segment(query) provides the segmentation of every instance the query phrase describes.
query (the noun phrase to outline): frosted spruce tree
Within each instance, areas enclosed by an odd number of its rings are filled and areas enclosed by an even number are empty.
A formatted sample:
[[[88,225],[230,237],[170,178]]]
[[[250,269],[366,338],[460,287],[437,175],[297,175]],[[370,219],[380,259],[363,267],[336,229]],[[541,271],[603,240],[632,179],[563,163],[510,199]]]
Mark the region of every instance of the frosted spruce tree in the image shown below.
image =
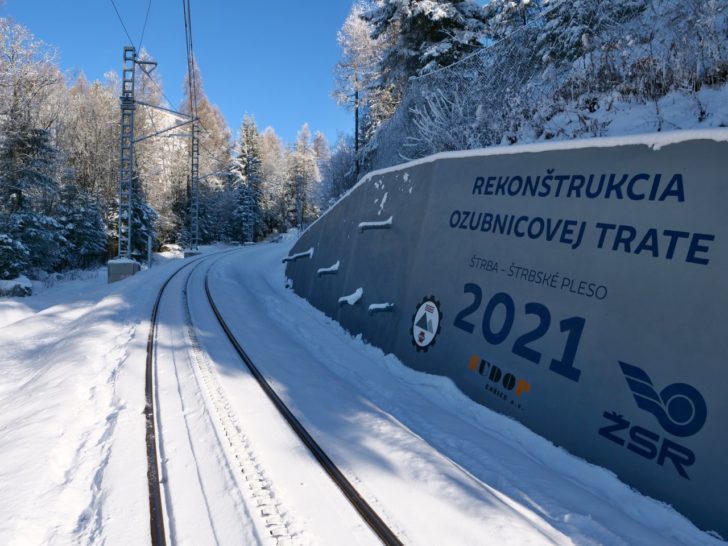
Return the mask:
[[[372,39],[384,39],[389,43],[379,63],[378,87],[383,88],[391,87],[396,96],[400,96],[409,78],[426,74],[453,63],[480,48],[485,29],[485,18],[481,7],[473,0],[375,0],[372,7],[363,16],[372,26]]]
[[[263,196],[262,187],[262,160],[260,146],[260,138],[255,121],[252,117],[245,115],[239,131],[239,137],[233,148],[234,154],[230,168],[233,184],[234,195],[236,206],[232,212],[231,225],[231,233],[234,239],[240,242],[252,242],[260,239],[264,234],[264,229],[262,207]]]
[[[45,130],[26,128],[21,130],[17,126],[6,133],[0,145],[0,188],[2,188],[2,224],[4,233],[9,237],[22,243],[30,254],[30,266],[47,271],[56,269],[60,264],[65,250],[66,242],[61,231],[61,227],[54,217],[54,212],[58,202],[59,194],[58,172],[60,167],[57,149],[51,144],[49,132]]]
[[[14,279],[26,272],[30,266],[30,254],[26,246],[18,240],[12,238],[7,232],[0,217],[0,280]]]
[[[139,175],[135,172],[132,179],[132,197],[131,201],[132,209],[132,231],[131,252],[133,257],[140,259],[146,256],[148,237],[151,236],[153,245],[156,240],[156,225],[158,218],[158,214],[147,202]],[[107,235],[111,243],[114,254],[118,246],[118,224],[119,212],[117,198],[108,209],[106,221],[107,227]],[[123,209],[122,214],[126,217],[127,211]]]
[[[63,258],[63,267],[68,268],[86,268],[103,263],[107,256],[107,236],[102,214],[96,198],[91,194],[84,192],[80,187],[73,183],[68,183],[61,189],[61,200],[56,213],[56,218],[61,228],[61,232],[67,244],[67,251]]]
[[[547,8],[554,3],[547,0],[492,0],[483,7],[483,11],[486,21],[486,35],[492,41],[502,40],[511,34],[527,26],[538,24],[539,18]],[[569,5],[579,4],[575,2],[568,2]]]

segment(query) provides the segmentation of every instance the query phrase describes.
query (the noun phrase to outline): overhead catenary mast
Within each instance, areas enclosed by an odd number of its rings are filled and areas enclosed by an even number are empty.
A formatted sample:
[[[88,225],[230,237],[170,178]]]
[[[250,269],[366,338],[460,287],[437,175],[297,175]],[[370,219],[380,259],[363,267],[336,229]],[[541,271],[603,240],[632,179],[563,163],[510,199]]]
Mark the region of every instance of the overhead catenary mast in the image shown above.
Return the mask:
[[[136,107],[134,89],[135,84],[136,52],[134,46],[125,46],[123,52],[122,85],[122,92],[120,98],[121,122],[120,157],[120,164],[118,198],[118,259],[131,259],[132,208],[132,184],[134,165],[134,115]]]
[[[135,95],[136,66],[138,65],[144,74],[151,79],[151,72],[158,66],[156,62],[139,60],[135,46],[125,46],[123,50],[122,85],[120,100],[121,117],[118,204],[118,245],[117,258],[108,262],[108,281],[113,282],[133,275],[140,270],[140,265],[132,260],[133,202],[133,186],[135,151],[136,143],[155,137],[174,129],[193,123],[194,119],[185,114],[136,100]],[[143,106],[172,113],[186,120],[151,134],[136,138],[134,130],[135,113],[137,105]]]
[[[135,144],[144,140],[155,137],[174,129],[191,124],[190,139],[190,218],[188,243],[191,254],[196,254],[199,242],[199,149],[200,145],[199,134],[200,129],[197,114],[197,88],[192,45],[192,36],[190,0],[183,0],[189,90],[190,96],[189,115],[135,100],[136,65],[156,84],[150,73],[157,67],[155,62],[139,60],[135,45],[125,46],[123,52],[122,85],[120,100],[121,119],[118,206],[118,249],[116,259],[108,261],[108,281],[113,282],[134,275],[141,267],[132,259],[133,201],[133,186],[135,155]],[[165,111],[187,119],[173,126],[139,138],[135,138],[134,127],[136,105],[143,106]],[[113,6],[126,35],[131,43],[131,38],[115,3],[111,0]],[[143,39],[149,13],[148,7],[140,44]]]

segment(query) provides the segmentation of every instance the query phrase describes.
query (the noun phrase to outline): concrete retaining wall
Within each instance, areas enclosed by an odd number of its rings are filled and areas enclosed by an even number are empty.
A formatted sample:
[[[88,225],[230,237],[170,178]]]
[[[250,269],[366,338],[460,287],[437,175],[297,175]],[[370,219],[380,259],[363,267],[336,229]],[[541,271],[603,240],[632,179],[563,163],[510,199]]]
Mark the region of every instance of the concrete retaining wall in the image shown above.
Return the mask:
[[[449,376],[473,400],[512,417],[575,454],[617,472],[621,479],[647,494],[673,504],[702,528],[728,536],[728,514],[724,500],[728,484],[724,453],[727,447],[728,321],[728,131],[717,131],[589,141],[443,154],[371,174],[299,238],[286,269],[295,291],[346,327],[419,371]],[[353,305],[339,300],[362,288],[362,296]]]

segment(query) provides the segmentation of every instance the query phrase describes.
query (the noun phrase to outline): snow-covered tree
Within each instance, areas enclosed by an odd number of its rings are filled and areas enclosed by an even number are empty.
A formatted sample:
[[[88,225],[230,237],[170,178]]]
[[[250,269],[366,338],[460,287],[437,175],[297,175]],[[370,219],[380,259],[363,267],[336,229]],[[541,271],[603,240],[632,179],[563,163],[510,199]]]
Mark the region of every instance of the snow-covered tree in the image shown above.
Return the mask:
[[[539,32],[537,57],[546,63],[553,64],[577,59],[594,49],[596,37],[609,35],[613,38],[622,38],[614,32],[622,24],[647,9],[649,0],[630,0],[596,1],[590,2],[579,0],[572,2],[556,1],[551,4],[548,10],[543,13],[543,23]]]
[[[149,237],[154,243],[156,235],[156,226],[158,215],[156,212],[147,202],[141,182],[137,176],[132,181],[132,252],[136,251],[142,255],[146,253]]]
[[[263,208],[263,217],[267,232],[280,231],[285,231],[290,225],[288,221],[288,211],[292,208],[292,204],[289,200],[291,196],[286,190],[287,186],[288,167],[290,154],[279,137],[271,127],[267,127],[260,136],[260,143],[262,178]]]
[[[304,124],[298,133],[295,146],[291,153],[289,168],[289,187],[288,191],[294,208],[292,209],[293,215],[291,219],[294,224],[300,228],[316,218],[319,212],[314,202],[318,184],[320,177],[315,150],[311,142],[311,136],[308,124]]]
[[[409,77],[425,74],[451,64],[480,48],[485,29],[483,12],[475,0],[374,0],[374,6],[364,15],[373,28],[372,38],[378,39],[388,33],[394,34],[393,44],[384,53],[380,66],[381,87],[392,85],[399,90],[403,89]]]
[[[57,150],[51,138],[51,129],[60,109],[56,97],[63,88],[60,73],[53,63],[53,53],[26,29],[0,17],[0,212],[10,213],[31,210],[48,214],[53,205],[58,189],[58,157]]]
[[[316,131],[313,138],[313,152],[319,165],[329,159],[331,153],[328,142],[324,134],[320,131]]]
[[[234,146],[234,157],[231,162],[231,172],[236,202],[236,206],[232,213],[232,233],[235,239],[241,242],[250,242],[260,239],[264,233],[263,213],[262,208],[263,201],[262,180],[263,176],[260,143],[260,137],[254,119],[246,114],[239,131],[239,137]]]
[[[318,131],[314,134],[313,143],[313,150],[319,175],[319,180],[317,184],[313,195],[314,201],[319,208],[325,205],[326,183],[324,179],[324,174],[331,159],[331,150],[325,136],[322,132]]]
[[[330,206],[344,193],[356,183],[355,170],[355,154],[352,142],[342,135],[338,139],[336,144],[328,159],[322,163],[320,168],[321,172],[320,206],[324,210]]]
[[[118,182],[119,112],[118,92],[114,88],[115,83],[112,78],[104,83],[97,82],[89,83],[81,74],[66,94],[63,108],[60,114],[56,132],[59,150],[64,158],[65,167],[64,179],[70,180],[87,194],[93,194],[102,205],[111,202],[116,195]]]
[[[65,243],[59,225],[52,216],[54,208],[57,204],[61,161],[52,133],[60,110],[60,102],[64,89],[59,71],[54,63],[54,53],[25,28],[0,17],[0,231],[3,235],[3,246],[11,255],[4,263],[5,275],[27,272],[27,268],[52,269],[58,265]]]
[[[199,212],[198,219],[201,242],[210,242],[223,235],[228,218],[224,218],[225,204],[220,201],[226,197],[224,188],[230,159],[230,144],[231,134],[218,107],[211,103],[204,90],[201,73],[194,59],[192,77],[186,76],[184,87],[184,98],[181,108],[182,112],[191,113],[192,97],[196,100],[199,129],[199,170],[200,177]]]
[[[153,243],[156,238],[156,226],[158,214],[147,202],[140,178],[135,171],[132,181],[132,197],[131,201],[132,209],[132,220],[131,224],[132,236],[130,253],[135,256],[146,256],[148,237],[151,236]],[[108,209],[106,221],[108,238],[114,251],[118,250],[118,200],[114,200]],[[127,211],[125,210],[121,213],[126,217]]]
[[[483,12],[486,19],[486,33],[488,38],[492,40],[501,40],[508,36],[512,33],[533,23],[543,12],[549,4],[549,0],[492,0],[483,7]],[[568,4],[580,3],[575,1]]]
[[[44,214],[31,211],[24,211],[8,216],[2,224],[4,232],[12,239],[20,242],[29,251],[29,263],[30,267],[46,271],[52,271],[62,266],[64,257],[68,247],[68,243],[63,236],[61,224],[53,217]]]
[[[172,183],[170,172],[172,168],[171,164],[174,160],[183,161],[187,159],[184,140],[171,138],[169,132],[157,137],[147,139],[135,144],[135,160],[139,176],[149,203],[154,207],[159,207],[165,203],[166,195]],[[141,64],[136,68],[135,96],[136,100],[152,106],[138,105],[135,114],[135,133],[137,138],[148,136],[172,126],[182,120],[171,114],[152,107],[171,107],[164,100],[162,82],[158,70],[152,70],[153,65]],[[153,57],[143,48],[138,54],[139,61],[143,63],[154,62]]]
[[[193,90],[197,103],[197,114],[199,119],[200,129],[201,157],[201,174],[218,173],[222,176],[225,170],[225,166],[230,158],[230,147],[231,133],[219,108],[210,101],[204,90],[200,68],[195,61],[193,65]],[[185,77],[184,96],[181,111],[187,113],[191,113],[191,103],[189,79],[189,75]]]
[[[373,117],[374,113],[381,113],[381,108],[373,111],[372,106],[378,103],[377,99],[381,97],[381,92],[377,86],[380,63],[384,53],[386,42],[386,38],[374,39],[372,35],[374,30],[372,24],[363,16],[371,7],[369,2],[355,2],[337,37],[341,51],[341,57],[335,68],[336,83],[333,95],[338,103],[354,113],[354,148],[357,153],[359,146],[381,120]]]
[[[56,213],[57,220],[61,227],[61,233],[66,242],[66,249],[63,260],[65,266],[71,268],[86,268],[103,262],[107,255],[107,236],[101,211],[97,199],[73,183],[69,183],[64,186],[61,192],[61,201]]]
[[[3,134],[7,135],[13,131],[24,131],[28,129],[49,130],[59,114],[60,106],[59,98],[64,89],[62,76],[55,63],[55,51],[34,36],[28,29],[5,18],[0,18],[0,118],[3,123]]]
[[[2,221],[0,221],[0,280],[14,279],[26,272],[30,267],[30,253],[23,243],[13,238],[7,234],[7,226],[4,226]]]
[[[24,130],[12,130],[4,134],[4,138],[0,141],[0,185],[3,209],[8,213],[35,211],[50,215],[58,195],[59,160],[56,148],[51,144],[49,130],[28,128]]]

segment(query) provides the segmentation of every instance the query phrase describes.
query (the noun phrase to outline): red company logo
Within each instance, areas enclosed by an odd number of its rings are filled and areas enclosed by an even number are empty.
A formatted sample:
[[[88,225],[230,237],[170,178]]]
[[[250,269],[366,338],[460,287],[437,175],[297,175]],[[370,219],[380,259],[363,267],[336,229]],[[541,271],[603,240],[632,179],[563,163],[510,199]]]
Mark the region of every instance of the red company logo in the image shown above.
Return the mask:
[[[486,378],[488,382],[484,386],[485,390],[491,394],[519,409],[522,409],[521,405],[524,395],[531,391],[531,384],[524,379],[516,377],[513,373],[505,371],[501,368],[477,355],[472,355],[468,364],[468,368],[472,371],[476,372],[481,376]]]

